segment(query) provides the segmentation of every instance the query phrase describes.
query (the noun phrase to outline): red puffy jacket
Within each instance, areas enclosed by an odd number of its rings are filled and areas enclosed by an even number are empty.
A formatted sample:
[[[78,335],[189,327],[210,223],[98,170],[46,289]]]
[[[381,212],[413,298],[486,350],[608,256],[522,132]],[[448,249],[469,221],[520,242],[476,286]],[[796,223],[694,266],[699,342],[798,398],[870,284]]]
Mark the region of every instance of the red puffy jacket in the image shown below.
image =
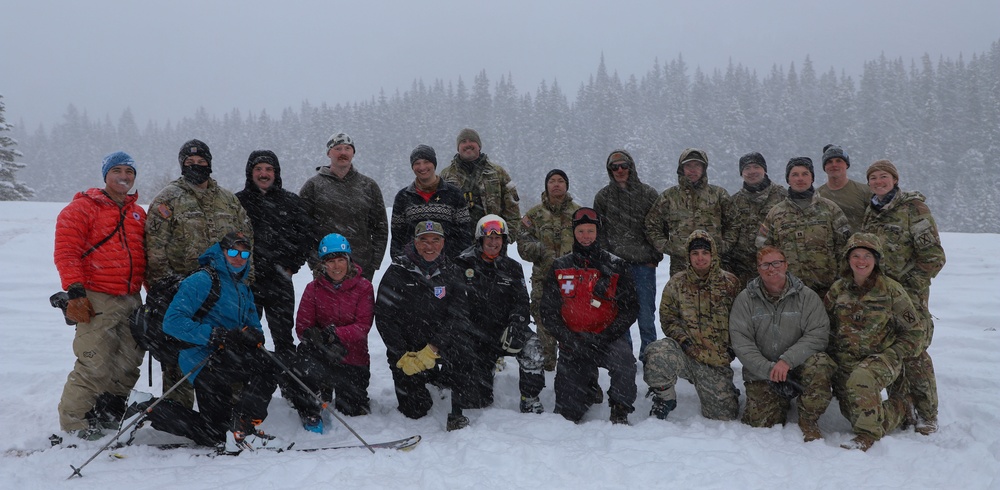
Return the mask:
[[[325,277],[321,277],[309,283],[304,290],[297,312],[295,330],[301,340],[304,331],[309,328],[325,329],[334,326],[337,335],[347,352],[342,363],[349,365],[366,366],[370,364],[368,337],[374,318],[374,293],[372,284],[361,276],[361,267],[355,264],[355,275],[343,281],[339,288],[335,288],[330,280]]]
[[[144,237],[146,212],[136,204],[137,194],[129,195],[121,207],[99,188],[92,188],[84,192],[77,193],[72,200],[60,213],[56,222],[54,259],[64,290],[74,283],[82,283],[85,289],[113,295],[138,294],[145,279],[146,260]],[[112,237],[95,249],[91,248],[113,233]]]

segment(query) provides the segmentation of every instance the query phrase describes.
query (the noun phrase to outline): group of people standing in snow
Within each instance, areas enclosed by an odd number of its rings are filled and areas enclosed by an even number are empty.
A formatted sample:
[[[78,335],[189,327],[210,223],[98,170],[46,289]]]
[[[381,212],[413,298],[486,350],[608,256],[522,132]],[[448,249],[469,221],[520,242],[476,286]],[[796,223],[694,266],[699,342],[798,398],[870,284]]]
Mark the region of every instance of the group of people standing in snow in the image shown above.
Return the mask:
[[[593,198],[593,207],[581,207],[569,192],[570,177],[558,168],[547,173],[540,203],[521,216],[517,191],[505,169],[487,158],[478,132],[464,128],[456,138],[456,155],[440,173],[434,148],[420,144],[409,155],[414,181],[396,194],[388,220],[380,186],[354,168],[355,143],[349,135],[336,132],[326,143],[327,164],[296,193],[283,189],[278,156],[268,150],[253,151],[247,160],[245,189],[233,195],[211,178],[212,153],[204,142],[190,139],[178,151],[181,177],[167,185],[144,211],[131,193],[138,166],[124,151],[108,155],[101,166],[105,186],[79,193],[57,218],[55,262],[68,297],[67,318],[76,322],[75,361],[59,404],[60,428],[86,439],[99,439],[129,416],[142,416],[155,428],[234,451],[267,443],[274,437],[259,430],[277,386],[300,415],[304,429],[322,433],[324,404],[352,417],[371,413],[368,336],[373,323],[383,340],[400,412],[411,419],[428,415],[434,399],[427,385],[451,389],[448,431],[469,425],[465,411],[493,404],[493,375],[508,355],[519,361],[520,412],[543,413],[544,371],[554,371],[555,412],[576,423],[604,397],[597,370],[609,372],[608,402],[613,423],[626,424],[637,400],[637,352],[655,419],[665,419],[677,406],[676,384],[679,377],[694,384],[705,418],[735,420],[741,410],[731,362],[742,362],[746,396],[742,422],[762,428],[784,423],[793,399],[805,442],[823,437],[817,422],[835,395],[856,436],[844,447],[866,450],[886,433],[909,423],[926,435],[937,429],[937,393],[932,362],[927,352],[934,328],[928,305],[930,281],[946,263],[937,228],[921,194],[898,189],[899,173],[889,160],[878,160],[867,169],[868,187],[846,178],[851,159],[843,149],[828,144],[821,160],[829,182],[816,191],[812,159],[797,156],[786,163],[787,190],[769,180],[764,156],[753,151],[738,159],[744,186],[734,196],[707,182],[708,153],[689,147],[677,161],[678,184],[660,193],[640,181],[635,161],[625,149],[611,152],[605,163],[610,183]],[[139,308],[178,346],[176,354],[160,360],[166,400],[126,400],[139,377],[143,353],[130,332],[129,320]],[[670,276],[658,307],[663,338],[656,334],[656,267],[665,254],[670,257]],[[313,275],[296,308],[292,278],[305,262]],[[532,266],[530,295],[520,263],[508,256],[510,245]],[[371,283],[388,246],[392,261],[376,287]],[[274,350],[267,350],[261,319],[266,316]],[[629,328],[637,322],[640,345],[634,348]],[[146,307],[139,295],[147,287]]]

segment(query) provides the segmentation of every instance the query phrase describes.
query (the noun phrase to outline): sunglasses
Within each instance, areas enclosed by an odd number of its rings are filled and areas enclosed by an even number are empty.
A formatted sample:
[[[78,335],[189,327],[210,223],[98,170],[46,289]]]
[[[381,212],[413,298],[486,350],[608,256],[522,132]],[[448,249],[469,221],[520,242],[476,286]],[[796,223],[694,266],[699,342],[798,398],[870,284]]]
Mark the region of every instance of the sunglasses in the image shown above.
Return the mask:
[[[576,221],[584,218],[595,221],[598,221],[597,211],[589,208],[582,208],[577,210],[574,214],[572,219]]]
[[[226,249],[226,256],[234,258],[238,256],[244,260],[248,259],[251,255],[251,251],[242,251],[235,249]]]
[[[615,163],[608,166],[612,171],[616,171],[624,169],[628,169],[629,167],[627,163]]]
[[[764,271],[779,267],[787,261],[784,260],[779,260],[775,261],[762,263],[758,265],[759,269]]]
[[[490,221],[482,224],[482,236],[501,235],[505,234],[503,223],[499,221]]]

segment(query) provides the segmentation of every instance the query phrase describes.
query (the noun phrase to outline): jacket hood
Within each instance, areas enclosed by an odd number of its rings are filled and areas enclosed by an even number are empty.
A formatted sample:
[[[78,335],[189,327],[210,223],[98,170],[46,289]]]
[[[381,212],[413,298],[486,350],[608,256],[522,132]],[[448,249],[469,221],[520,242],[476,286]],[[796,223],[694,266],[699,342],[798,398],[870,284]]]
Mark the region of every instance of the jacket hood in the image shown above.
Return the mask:
[[[781,299],[782,299],[789,295],[798,293],[805,285],[801,280],[790,272],[786,272],[786,278],[787,282],[786,291],[782,294]],[[760,275],[758,275],[750,280],[747,285],[748,294],[752,297],[756,297],[766,299],[766,296]]]
[[[687,188],[691,187],[698,188],[703,188],[707,185],[708,181],[707,173],[708,161],[707,155],[705,151],[695,148],[688,148],[682,152],[678,160],[677,172],[679,185],[683,188]],[[701,162],[703,167],[703,172],[701,177],[697,182],[691,183],[684,175],[683,167],[685,162],[691,160],[697,160]]]
[[[641,183],[637,173],[636,165],[632,156],[625,149],[617,149],[610,153],[606,161],[606,169],[611,184],[617,184],[614,178],[613,172],[610,168],[611,163],[624,159],[629,167],[629,172],[628,183],[630,187],[635,185]]]
[[[721,259],[717,251],[717,245],[709,232],[699,229],[692,232],[689,236],[685,248],[689,248],[692,242],[697,239],[706,239],[710,244],[710,252],[712,256],[710,270],[710,274],[718,272],[721,268]],[[694,274],[694,270],[690,264],[690,254],[687,252],[688,265],[688,269]]]
[[[245,170],[246,177],[245,186],[245,190],[256,190],[256,185],[252,179],[252,175],[253,167],[258,163],[264,162],[269,163],[273,166],[275,175],[274,181],[270,190],[278,190],[282,189],[282,183],[279,160],[275,153],[269,150],[256,150],[251,153],[248,159]]]
[[[100,188],[95,187],[78,193],[72,199],[89,199],[97,203],[118,206],[116,202]],[[127,206],[136,203],[138,199],[138,193],[136,192],[131,194],[127,194],[124,201],[123,206]]]
[[[211,267],[217,271],[221,276],[230,274],[230,270],[220,243],[217,242],[210,246],[198,259],[200,265]],[[241,282],[246,283],[252,263],[248,262],[247,266],[237,274],[237,279]]]

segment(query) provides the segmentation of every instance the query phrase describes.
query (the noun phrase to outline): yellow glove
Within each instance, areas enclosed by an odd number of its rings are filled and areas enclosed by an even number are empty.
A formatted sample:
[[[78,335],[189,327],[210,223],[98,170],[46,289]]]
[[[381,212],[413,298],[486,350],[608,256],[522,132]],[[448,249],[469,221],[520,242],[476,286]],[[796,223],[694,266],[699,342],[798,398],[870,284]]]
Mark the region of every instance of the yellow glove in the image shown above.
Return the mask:
[[[434,367],[436,363],[436,360],[440,358],[440,356],[432,350],[431,346],[428,343],[422,350],[418,351],[415,355],[417,359],[421,362],[424,369],[430,369]]]
[[[401,369],[406,375],[411,376],[424,370],[425,369],[423,363],[418,358],[416,352],[407,352],[396,362],[396,367]]]

